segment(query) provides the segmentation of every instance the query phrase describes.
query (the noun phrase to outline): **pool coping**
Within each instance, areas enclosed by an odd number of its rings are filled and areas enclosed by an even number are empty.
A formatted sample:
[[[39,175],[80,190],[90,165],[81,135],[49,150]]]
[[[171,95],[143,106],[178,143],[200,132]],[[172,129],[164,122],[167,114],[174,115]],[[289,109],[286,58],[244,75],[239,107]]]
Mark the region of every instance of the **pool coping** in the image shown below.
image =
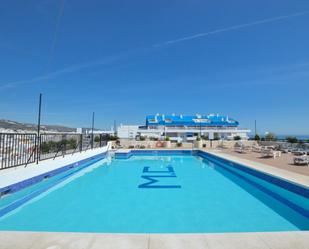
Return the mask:
[[[81,233],[23,232],[4,231],[0,233],[0,244],[7,249],[24,249],[59,248],[74,249],[97,249],[101,248],[118,249],[181,249],[256,249],[307,249],[309,242],[309,231],[285,232],[269,232],[247,233],[207,233],[185,234],[127,234]]]
[[[34,164],[29,165],[27,168],[23,167],[24,168],[9,169],[5,171],[0,172],[0,196],[5,193],[12,193],[34,184],[39,182],[45,179],[61,173],[66,171],[72,168],[86,163],[91,160],[101,158],[103,159],[110,148],[110,143],[104,147],[91,150],[73,155],[67,155],[66,157],[56,158],[55,160],[51,159],[40,162],[38,165]]]

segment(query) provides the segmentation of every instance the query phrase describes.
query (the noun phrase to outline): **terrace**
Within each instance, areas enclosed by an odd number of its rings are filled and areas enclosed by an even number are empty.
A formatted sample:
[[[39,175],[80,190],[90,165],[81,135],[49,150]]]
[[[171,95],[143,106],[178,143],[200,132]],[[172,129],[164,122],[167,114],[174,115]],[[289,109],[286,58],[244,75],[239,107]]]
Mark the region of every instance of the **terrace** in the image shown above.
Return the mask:
[[[309,167],[304,165],[296,165],[292,162],[295,156],[291,153],[282,153],[280,157],[273,159],[275,158],[268,157],[270,158],[261,157],[261,154],[256,152],[249,151],[245,153],[243,153],[235,152],[235,150],[230,148],[222,149],[222,148],[218,150],[220,150],[220,154],[228,155],[234,158],[237,158],[242,159],[247,161],[247,163],[255,162],[265,164],[270,166],[273,167],[302,175],[304,175],[309,176]]]
[[[262,232],[246,233],[182,234],[154,234],[150,233],[140,234],[117,234],[95,233],[22,232],[12,231],[1,232],[0,244],[6,248],[58,248],[91,249],[100,248],[104,246],[108,248],[141,248],[154,249],[158,248],[162,249],[169,248],[201,248],[205,249],[228,248],[237,249],[246,248],[276,249],[277,248],[305,248],[309,242],[309,231],[291,232],[274,232],[268,233]],[[181,145],[181,147],[161,148],[167,150],[183,150],[187,145],[187,150],[198,149],[206,151],[211,154],[262,172],[279,177],[298,184],[309,187],[309,167],[303,166],[295,166],[291,164],[293,157],[292,153],[287,153],[276,159],[270,158],[261,158],[259,153],[253,152],[239,153],[234,151],[234,145],[237,141],[201,141],[206,144],[206,148],[196,148],[194,143],[189,143]],[[37,164],[35,160],[26,167],[8,168],[4,170],[0,171],[0,180],[1,184],[0,188],[30,179],[37,176],[41,176],[54,170],[68,166],[96,156],[104,153],[116,144],[110,142],[108,146],[100,140],[96,139],[98,145],[90,146],[89,139],[83,150],[79,143],[74,144],[73,148],[67,146],[67,151],[57,150],[53,149],[48,151],[47,156]],[[144,143],[150,143],[150,150],[156,149],[156,141],[130,141],[134,143],[134,150],[145,151],[138,148]],[[118,152],[129,153],[131,149],[125,149]],[[254,143],[249,141],[245,143],[252,145]],[[131,146],[126,143],[126,147]]]

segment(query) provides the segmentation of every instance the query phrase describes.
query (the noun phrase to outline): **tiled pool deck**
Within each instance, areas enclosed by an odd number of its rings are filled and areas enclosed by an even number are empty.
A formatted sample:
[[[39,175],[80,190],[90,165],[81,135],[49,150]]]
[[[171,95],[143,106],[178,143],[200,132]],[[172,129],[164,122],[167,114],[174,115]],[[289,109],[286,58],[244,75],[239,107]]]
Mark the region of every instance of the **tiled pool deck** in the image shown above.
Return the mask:
[[[188,249],[194,248],[213,249],[249,249],[253,248],[262,249],[309,249],[309,231],[299,232],[278,232],[256,233],[233,233],[211,234],[107,234],[85,233],[56,233],[34,232],[8,232],[0,232],[0,249],[77,249],[97,249],[106,248],[111,249],[116,248],[167,249],[181,248]],[[257,162],[252,161],[235,156],[226,154],[215,150],[207,150],[207,152],[212,154],[269,174],[309,187],[309,177]],[[0,187],[13,182],[12,177],[19,177],[18,181],[25,179],[29,176],[39,174],[40,167],[36,165],[30,165],[29,167],[18,170],[11,169],[5,172],[0,172]],[[56,165],[65,165],[73,160],[79,161],[103,152],[98,149],[87,152],[65,159],[56,159]],[[46,164],[44,171],[54,169],[55,165],[55,160],[54,163]],[[10,175],[10,179],[6,178]]]
[[[263,163],[247,159],[240,156],[228,154],[223,151],[217,150],[203,150],[205,151],[216,156],[229,160],[233,162],[241,164],[259,171],[285,179],[289,181],[294,182],[300,184],[309,188],[309,176],[294,172],[293,172],[289,170],[278,168],[278,167],[266,164],[268,162]],[[293,166],[296,167],[298,166]]]
[[[309,176],[309,167],[306,165],[294,165],[293,159],[296,156],[291,153],[282,153],[280,157],[275,158],[275,159],[270,157],[266,158],[261,156],[261,153],[256,152],[252,151],[246,151],[243,153],[235,152],[234,148],[220,148],[221,153],[222,153],[245,159],[252,161],[261,163],[266,164],[273,167],[283,169],[292,172],[300,174]]]
[[[106,249],[197,249],[308,249],[309,241],[309,232],[284,232],[262,233],[237,233],[215,234],[107,234],[85,233],[48,233],[26,232],[2,232],[0,239],[0,248],[3,249]]]

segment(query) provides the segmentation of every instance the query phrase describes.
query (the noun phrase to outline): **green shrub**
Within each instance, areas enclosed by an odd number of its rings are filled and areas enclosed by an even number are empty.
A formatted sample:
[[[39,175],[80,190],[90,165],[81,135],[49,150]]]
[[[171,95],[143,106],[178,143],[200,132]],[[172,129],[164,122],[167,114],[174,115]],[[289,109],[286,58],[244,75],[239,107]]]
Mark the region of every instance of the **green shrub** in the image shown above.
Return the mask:
[[[99,143],[100,141],[100,137],[96,136],[94,139],[94,142]]]
[[[73,139],[66,140],[66,149],[75,149],[77,145],[77,141],[76,140],[72,138]]]
[[[269,133],[265,136],[265,140],[268,141],[276,141],[277,139],[275,134],[273,133]]]
[[[182,142],[177,142],[177,147],[181,147],[182,146]]]
[[[114,141],[118,140],[119,139],[117,135],[110,135],[108,134],[104,136],[103,140]]]
[[[290,143],[297,143],[298,141],[298,139],[297,138],[293,136],[288,136],[290,137],[286,137],[286,140]]]
[[[170,141],[170,139],[167,135],[167,137],[165,137],[165,141]]]
[[[255,141],[260,141],[261,139],[259,135],[257,133],[254,138]]]
[[[209,136],[205,135],[203,135],[200,137],[204,140],[209,140]]]
[[[241,137],[239,136],[234,136],[234,140],[237,141],[241,140]]]

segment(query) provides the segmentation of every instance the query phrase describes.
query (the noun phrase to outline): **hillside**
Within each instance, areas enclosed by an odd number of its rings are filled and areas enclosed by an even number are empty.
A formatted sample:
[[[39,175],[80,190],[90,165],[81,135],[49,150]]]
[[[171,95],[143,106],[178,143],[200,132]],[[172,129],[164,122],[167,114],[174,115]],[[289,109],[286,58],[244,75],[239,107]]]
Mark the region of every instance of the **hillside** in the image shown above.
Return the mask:
[[[34,132],[38,129],[36,124],[26,123],[22,123],[14,121],[2,119],[0,119],[0,132]],[[45,132],[75,132],[76,128],[69,127],[58,125],[41,125],[41,130]]]

